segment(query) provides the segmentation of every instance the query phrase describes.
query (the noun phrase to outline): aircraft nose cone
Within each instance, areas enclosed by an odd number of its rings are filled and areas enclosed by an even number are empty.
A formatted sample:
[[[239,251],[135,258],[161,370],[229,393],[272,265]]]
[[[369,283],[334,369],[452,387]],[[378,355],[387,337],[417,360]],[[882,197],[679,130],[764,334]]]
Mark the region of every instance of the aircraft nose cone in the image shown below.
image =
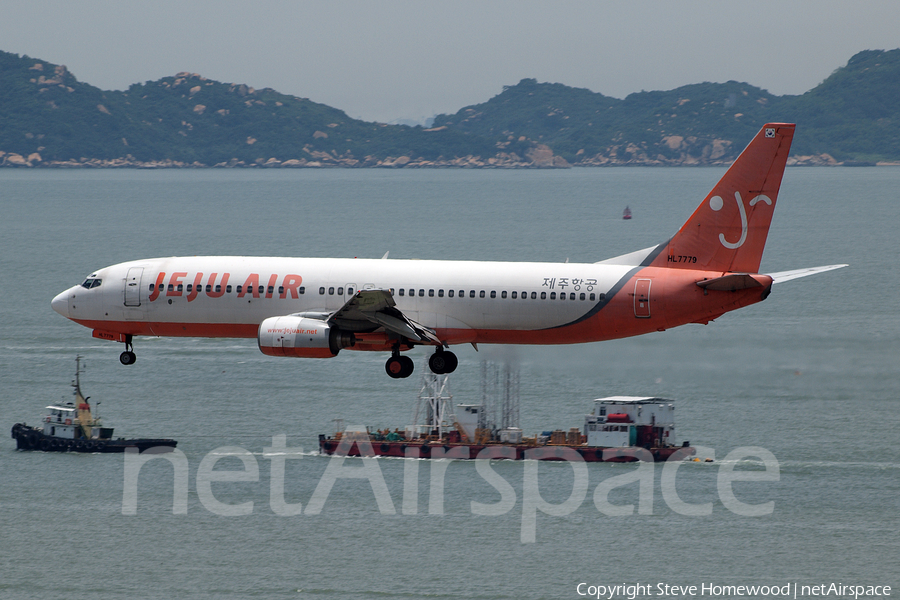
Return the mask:
[[[69,313],[68,290],[59,294],[52,299],[51,306],[54,311],[67,318],[69,317]]]

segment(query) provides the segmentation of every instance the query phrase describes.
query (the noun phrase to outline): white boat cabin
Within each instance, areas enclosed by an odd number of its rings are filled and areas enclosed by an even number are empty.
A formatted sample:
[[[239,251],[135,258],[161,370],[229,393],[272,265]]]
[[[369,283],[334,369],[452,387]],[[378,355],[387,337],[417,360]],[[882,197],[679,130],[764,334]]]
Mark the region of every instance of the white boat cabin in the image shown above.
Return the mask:
[[[648,448],[674,444],[674,403],[670,400],[652,397],[614,396],[594,400],[594,412],[585,416],[584,434],[587,439],[587,445],[597,447],[620,447],[639,446]]]
[[[73,403],[68,403],[65,405],[52,405],[45,407],[48,412],[44,419],[43,434],[49,436],[66,439],[75,439],[76,435],[76,430],[80,429],[76,414],[76,409]]]

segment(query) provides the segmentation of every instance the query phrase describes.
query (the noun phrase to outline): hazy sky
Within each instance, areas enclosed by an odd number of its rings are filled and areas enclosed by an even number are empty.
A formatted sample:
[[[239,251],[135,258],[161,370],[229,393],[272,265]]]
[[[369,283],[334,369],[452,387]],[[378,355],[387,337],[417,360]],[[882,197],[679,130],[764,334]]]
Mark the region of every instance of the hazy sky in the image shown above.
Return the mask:
[[[79,80],[108,90],[189,71],[220,81],[270,88],[340,108],[352,117],[389,122],[400,118],[420,119],[485,101],[525,77],[585,88],[619,98],[640,90],[663,90],[705,81],[741,80],[779,94],[801,94],[819,83],[859,50],[900,48],[900,0],[711,0],[531,1],[448,0],[443,2],[394,0],[364,1],[214,0],[0,1],[0,49],[66,65]]]

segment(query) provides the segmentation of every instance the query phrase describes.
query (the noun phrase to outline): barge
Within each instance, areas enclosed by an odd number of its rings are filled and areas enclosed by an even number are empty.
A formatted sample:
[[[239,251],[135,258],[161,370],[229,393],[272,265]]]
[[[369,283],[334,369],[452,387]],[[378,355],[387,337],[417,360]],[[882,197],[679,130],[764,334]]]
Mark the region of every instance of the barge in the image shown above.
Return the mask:
[[[42,425],[36,427],[17,422],[12,428],[11,437],[17,441],[17,450],[39,450],[49,452],[118,453],[124,452],[128,448],[136,448],[141,452],[153,447],[174,448],[178,443],[171,439],[137,439],[113,438],[114,429],[103,426],[100,416],[92,412],[89,398],[84,397],[80,388],[80,374],[81,370],[80,357],[76,357],[76,376],[72,384],[74,401],[62,402],[47,406],[47,413],[42,420]]]
[[[654,397],[616,396],[594,399],[592,412],[585,416],[583,427],[549,431],[526,437],[521,429],[514,426],[494,427],[487,415],[490,411],[486,404],[474,405],[458,404],[456,415],[448,412],[450,396],[433,393],[419,397],[427,402],[425,423],[395,429],[348,431],[336,431],[333,436],[319,435],[319,450],[324,455],[375,456],[406,458],[496,459],[581,460],[588,462],[616,462],[684,460],[694,456],[695,450],[687,440],[677,445],[674,438],[674,403],[670,400]],[[446,389],[446,375],[425,375],[435,380],[444,379],[443,383],[426,381],[422,390]]]

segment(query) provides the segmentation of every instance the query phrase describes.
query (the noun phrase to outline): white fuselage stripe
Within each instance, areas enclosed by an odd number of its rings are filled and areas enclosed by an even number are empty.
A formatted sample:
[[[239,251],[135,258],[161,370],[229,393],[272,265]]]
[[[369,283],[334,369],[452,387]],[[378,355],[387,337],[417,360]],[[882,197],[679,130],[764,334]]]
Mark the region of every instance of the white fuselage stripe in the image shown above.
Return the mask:
[[[102,287],[78,292],[83,297],[95,295],[89,292],[103,292],[102,311],[106,320],[134,320],[175,323],[233,323],[256,324],[269,317],[311,311],[335,311],[346,302],[349,288],[393,289],[397,308],[418,322],[432,328],[476,328],[522,330],[549,329],[582,320],[602,307],[604,299],[627,278],[634,266],[575,263],[504,263],[500,262],[307,258],[190,257],[137,261],[106,267],[95,275],[103,280]],[[125,277],[131,267],[143,267],[138,308],[124,306]],[[299,276],[303,293],[278,293],[288,275]],[[222,285],[227,272],[229,291],[220,290],[219,297],[210,297],[205,286]],[[247,282],[265,289],[260,298],[246,292]],[[203,289],[191,298],[186,287],[199,280]],[[151,302],[150,285],[160,281],[164,287]],[[84,297],[81,313],[97,302]],[[274,290],[267,299],[269,284],[274,281]],[[100,305],[89,311],[99,314]]]

